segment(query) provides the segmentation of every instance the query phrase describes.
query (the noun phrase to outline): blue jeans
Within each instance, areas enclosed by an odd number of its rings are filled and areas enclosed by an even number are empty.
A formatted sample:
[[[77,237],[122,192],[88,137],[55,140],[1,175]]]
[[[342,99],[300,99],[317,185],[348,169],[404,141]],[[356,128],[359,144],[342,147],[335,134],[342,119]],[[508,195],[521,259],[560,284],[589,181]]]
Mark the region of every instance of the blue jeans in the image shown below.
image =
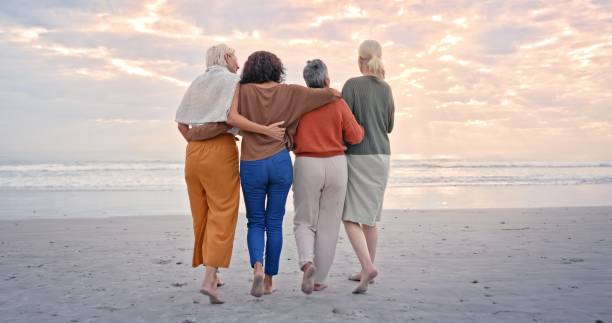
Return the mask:
[[[293,167],[288,151],[284,149],[278,153],[265,159],[250,161],[240,160],[240,172],[241,184],[247,213],[248,227],[247,240],[251,266],[258,262],[264,265],[266,275],[273,276],[278,273],[280,257],[283,242],[282,231],[282,226],[287,196],[292,184],[292,177]],[[265,247],[265,263],[264,260],[264,245]]]

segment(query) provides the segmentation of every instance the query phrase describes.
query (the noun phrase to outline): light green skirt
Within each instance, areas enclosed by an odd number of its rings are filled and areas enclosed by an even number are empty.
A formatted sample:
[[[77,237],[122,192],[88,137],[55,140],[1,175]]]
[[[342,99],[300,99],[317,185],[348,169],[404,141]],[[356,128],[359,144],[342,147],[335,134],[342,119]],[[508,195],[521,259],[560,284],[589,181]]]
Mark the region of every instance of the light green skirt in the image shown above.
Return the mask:
[[[349,221],[371,226],[375,226],[376,221],[380,221],[383,208],[383,202],[385,190],[388,182],[390,163],[389,155],[377,154],[373,155],[346,155],[348,170],[348,179],[347,190],[343,213],[343,220]]]

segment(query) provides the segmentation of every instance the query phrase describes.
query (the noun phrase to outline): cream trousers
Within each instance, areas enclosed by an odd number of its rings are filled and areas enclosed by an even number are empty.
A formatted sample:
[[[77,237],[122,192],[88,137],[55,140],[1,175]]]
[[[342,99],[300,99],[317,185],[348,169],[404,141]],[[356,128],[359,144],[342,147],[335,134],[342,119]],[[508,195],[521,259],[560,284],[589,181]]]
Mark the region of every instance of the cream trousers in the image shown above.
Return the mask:
[[[299,156],[295,159],[293,186],[295,215],[294,220],[294,232],[296,240],[299,258],[300,269],[308,262],[313,262],[317,269],[315,275],[315,283],[323,283],[327,277],[334,259],[341,221],[347,186],[347,161],[344,155],[324,158],[306,157]]]

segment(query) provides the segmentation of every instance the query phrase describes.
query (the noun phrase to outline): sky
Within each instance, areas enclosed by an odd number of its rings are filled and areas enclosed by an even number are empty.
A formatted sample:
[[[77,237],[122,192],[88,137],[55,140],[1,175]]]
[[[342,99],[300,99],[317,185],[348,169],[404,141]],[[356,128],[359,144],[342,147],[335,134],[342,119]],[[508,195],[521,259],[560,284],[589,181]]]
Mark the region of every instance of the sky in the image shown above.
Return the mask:
[[[395,129],[391,136],[392,154],[412,158],[449,158],[554,161],[612,161],[612,1],[478,1],[464,0],[442,1],[245,1],[100,1],[56,0],[44,1],[4,0],[0,2],[0,161],[182,160],[186,146],[172,118],[188,84],[205,69],[204,52],[209,46],[223,42],[236,49],[241,66],[252,51],[267,50],[276,53],[287,67],[287,83],[304,84],[300,73],[307,59],[321,58],[328,66],[333,87],[340,89],[347,79],[358,76],[357,47],[365,39],[377,39],[383,46],[383,60],[387,71],[386,80],[392,87],[396,108]]]

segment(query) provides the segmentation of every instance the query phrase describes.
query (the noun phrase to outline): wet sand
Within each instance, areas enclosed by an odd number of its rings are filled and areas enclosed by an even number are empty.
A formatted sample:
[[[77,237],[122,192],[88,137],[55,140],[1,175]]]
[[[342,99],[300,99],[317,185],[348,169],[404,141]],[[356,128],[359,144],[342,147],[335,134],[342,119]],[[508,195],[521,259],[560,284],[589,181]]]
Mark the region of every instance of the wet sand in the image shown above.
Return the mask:
[[[434,210],[387,210],[380,225],[379,251],[376,261],[380,274],[364,296],[350,294],[356,284],[346,279],[359,266],[342,228],[335,263],[328,278],[329,289],[306,296],[300,291],[301,273],[298,269],[294,239],[292,233],[292,213],[285,217],[285,239],[280,272],[276,279],[277,293],[257,299],[249,295],[251,271],[248,264],[244,214],[240,217],[231,268],[220,273],[227,284],[221,290],[226,305],[209,305],[207,297],[198,293],[203,268],[191,269],[192,230],[190,216],[152,216],[79,219],[36,219],[0,221],[0,322],[241,322],[250,321],[281,322],[294,321],[483,322],[612,322],[612,208],[581,208]]]

